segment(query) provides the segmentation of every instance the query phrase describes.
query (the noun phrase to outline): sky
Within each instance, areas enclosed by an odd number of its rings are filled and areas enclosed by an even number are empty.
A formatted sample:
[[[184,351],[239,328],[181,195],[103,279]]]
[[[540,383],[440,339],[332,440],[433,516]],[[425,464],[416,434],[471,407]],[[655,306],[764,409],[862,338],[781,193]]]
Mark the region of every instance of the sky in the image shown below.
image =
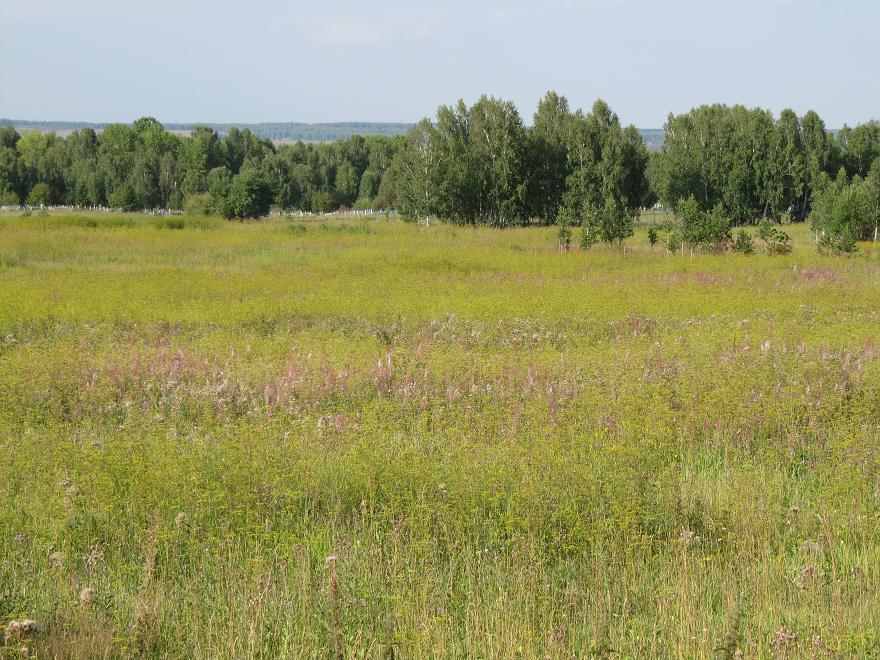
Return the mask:
[[[597,97],[606,100],[623,121],[644,128],[660,128],[669,112],[680,113],[700,104],[719,102],[771,109],[817,110],[830,128],[880,117],[876,40],[880,3],[875,0],[526,0],[493,1],[351,0],[311,2],[272,0],[0,0],[0,118],[78,121],[129,121],[151,115],[163,122],[362,121],[414,122],[461,98],[470,104],[483,93],[514,101],[528,124],[538,101],[550,88],[568,97],[572,107],[589,108]]]

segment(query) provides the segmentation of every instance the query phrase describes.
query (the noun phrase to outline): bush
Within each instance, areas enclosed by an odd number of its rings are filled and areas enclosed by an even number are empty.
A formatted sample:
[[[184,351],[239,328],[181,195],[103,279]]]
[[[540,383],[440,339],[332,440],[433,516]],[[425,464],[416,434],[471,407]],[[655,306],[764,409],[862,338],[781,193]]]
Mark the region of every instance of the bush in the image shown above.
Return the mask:
[[[648,241],[651,247],[653,247],[657,244],[658,240],[658,234],[656,228],[652,226],[653,227],[649,227],[647,234]]]
[[[127,183],[122,185],[114,191],[108,197],[108,203],[113,208],[118,208],[124,211],[135,211],[138,207],[138,203],[135,194],[131,187]]]
[[[855,249],[855,241],[869,238],[876,231],[877,219],[880,214],[880,158],[878,164],[866,180],[856,175],[850,182],[845,170],[841,170],[833,181],[826,176],[821,178],[813,194],[811,220],[811,225],[818,235],[828,237],[823,244],[820,240],[819,249],[837,252],[851,251]]]
[[[16,206],[20,205],[20,199],[18,195],[15,191],[7,190],[0,193],[0,206]]]
[[[185,221],[183,217],[177,216],[173,217],[158,217],[154,219],[153,223],[156,228],[161,229],[166,229],[181,230],[185,228],[187,223]]]
[[[232,177],[227,200],[228,204],[225,212],[226,218],[257,218],[267,214],[271,205],[272,196],[270,188],[265,178],[259,170],[253,168],[243,168],[240,173]]]
[[[209,194],[205,193],[191,194],[186,197],[184,205],[185,214],[193,216],[206,216],[211,214],[211,198]]]
[[[180,230],[185,229],[216,229],[222,226],[223,220],[219,218],[211,216],[181,216],[160,216],[153,219],[152,223],[155,228],[160,229]]]
[[[327,191],[321,191],[313,194],[311,200],[311,211],[317,213],[325,213],[333,210],[335,206],[333,195]]]
[[[568,251],[571,245],[572,233],[569,222],[565,219],[560,219],[558,223],[557,234],[559,246],[562,251]]]
[[[710,212],[702,214],[702,219],[697,235],[693,237],[695,246],[702,250],[712,252],[721,252],[725,250],[731,241],[730,232],[731,221],[720,202]]]
[[[589,250],[599,240],[592,226],[584,225],[581,230],[580,239],[580,248],[583,250]]]
[[[727,246],[730,240],[730,221],[723,207],[719,202],[709,213],[702,211],[696,199],[692,196],[680,202],[677,213],[680,219],[679,225],[680,239],[690,247],[715,252],[723,251]]]
[[[757,233],[759,238],[764,242],[766,254],[773,255],[783,255],[790,254],[792,250],[791,239],[787,233],[777,229],[765,218],[759,223]]]
[[[37,183],[31,190],[27,199],[28,204],[32,206],[41,206],[51,204],[53,199],[53,192],[50,186],[45,183]]]
[[[354,205],[354,210],[359,210],[366,211],[375,209],[373,199],[368,197],[364,197],[357,199]]]
[[[750,234],[744,229],[740,229],[737,233],[732,243],[732,249],[736,252],[746,255],[753,255],[755,252],[754,242]]]
[[[786,232],[778,231],[774,235],[772,239],[767,245],[767,252],[771,255],[784,255],[792,253],[791,237]]]
[[[833,254],[838,255],[855,253],[858,250],[856,240],[848,230],[835,235],[829,232],[823,232],[819,237],[817,248],[821,254]]]
[[[767,243],[772,237],[776,230],[772,225],[768,219],[764,218],[759,223],[757,227],[757,234],[758,238]]]

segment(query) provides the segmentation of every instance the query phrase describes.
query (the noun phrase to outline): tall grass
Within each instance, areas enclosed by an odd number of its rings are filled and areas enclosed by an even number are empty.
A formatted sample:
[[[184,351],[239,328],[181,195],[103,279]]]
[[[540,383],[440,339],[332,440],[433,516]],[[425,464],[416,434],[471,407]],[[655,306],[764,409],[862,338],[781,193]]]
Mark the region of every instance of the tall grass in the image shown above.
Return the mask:
[[[791,226],[796,249],[789,257],[669,255],[638,232],[625,255],[612,250],[559,253],[553,229],[498,231],[389,222],[289,221],[193,224],[169,232],[150,218],[97,218],[96,223],[50,218],[0,218],[0,615],[0,623],[33,618],[38,632],[10,640],[3,653],[28,651],[43,657],[161,656],[166,657],[517,657],[607,655],[627,657],[866,657],[879,654],[880,509],[880,264],[868,249],[855,258],[818,257],[806,227]]]

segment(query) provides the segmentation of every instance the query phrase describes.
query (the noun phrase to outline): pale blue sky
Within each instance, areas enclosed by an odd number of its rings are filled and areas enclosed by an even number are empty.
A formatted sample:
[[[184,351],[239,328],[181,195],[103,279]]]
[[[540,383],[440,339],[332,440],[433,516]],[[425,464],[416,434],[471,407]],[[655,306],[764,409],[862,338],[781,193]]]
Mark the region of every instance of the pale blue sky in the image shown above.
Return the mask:
[[[414,121],[461,97],[470,103],[483,92],[514,100],[528,123],[538,100],[548,88],[567,95],[574,107],[589,107],[597,96],[605,99],[626,123],[659,128],[669,111],[681,112],[701,103],[728,102],[773,109],[817,110],[831,128],[880,117],[877,40],[880,4],[874,0],[552,0],[537,2],[388,0],[307,2],[206,0],[0,0],[0,117],[94,121],[129,121],[144,114],[171,121]]]

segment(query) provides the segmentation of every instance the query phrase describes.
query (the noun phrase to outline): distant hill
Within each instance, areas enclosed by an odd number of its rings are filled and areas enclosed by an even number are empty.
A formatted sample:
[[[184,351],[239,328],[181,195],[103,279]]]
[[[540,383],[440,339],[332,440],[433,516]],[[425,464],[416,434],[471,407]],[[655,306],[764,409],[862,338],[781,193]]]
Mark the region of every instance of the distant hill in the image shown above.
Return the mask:
[[[347,138],[353,135],[369,135],[392,136],[405,134],[413,124],[407,123],[362,122],[315,123],[279,122],[277,123],[171,123],[163,124],[167,130],[184,133],[188,133],[199,125],[209,126],[220,134],[226,134],[233,126],[242,130],[246,128],[259,137],[277,142],[330,142]],[[34,130],[64,134],[84,128],[91,128],[97,131],[102,130],[107,123],[102,123],[0,119],[0,126],[14,126],[18,131]],[[638,129],[650,151],[660,151],[664,137],[664,129]]]
[[[655,129],[638,129],[639,132],[649,151],[661,151],[665,137],[665,133],[664,129]]]

